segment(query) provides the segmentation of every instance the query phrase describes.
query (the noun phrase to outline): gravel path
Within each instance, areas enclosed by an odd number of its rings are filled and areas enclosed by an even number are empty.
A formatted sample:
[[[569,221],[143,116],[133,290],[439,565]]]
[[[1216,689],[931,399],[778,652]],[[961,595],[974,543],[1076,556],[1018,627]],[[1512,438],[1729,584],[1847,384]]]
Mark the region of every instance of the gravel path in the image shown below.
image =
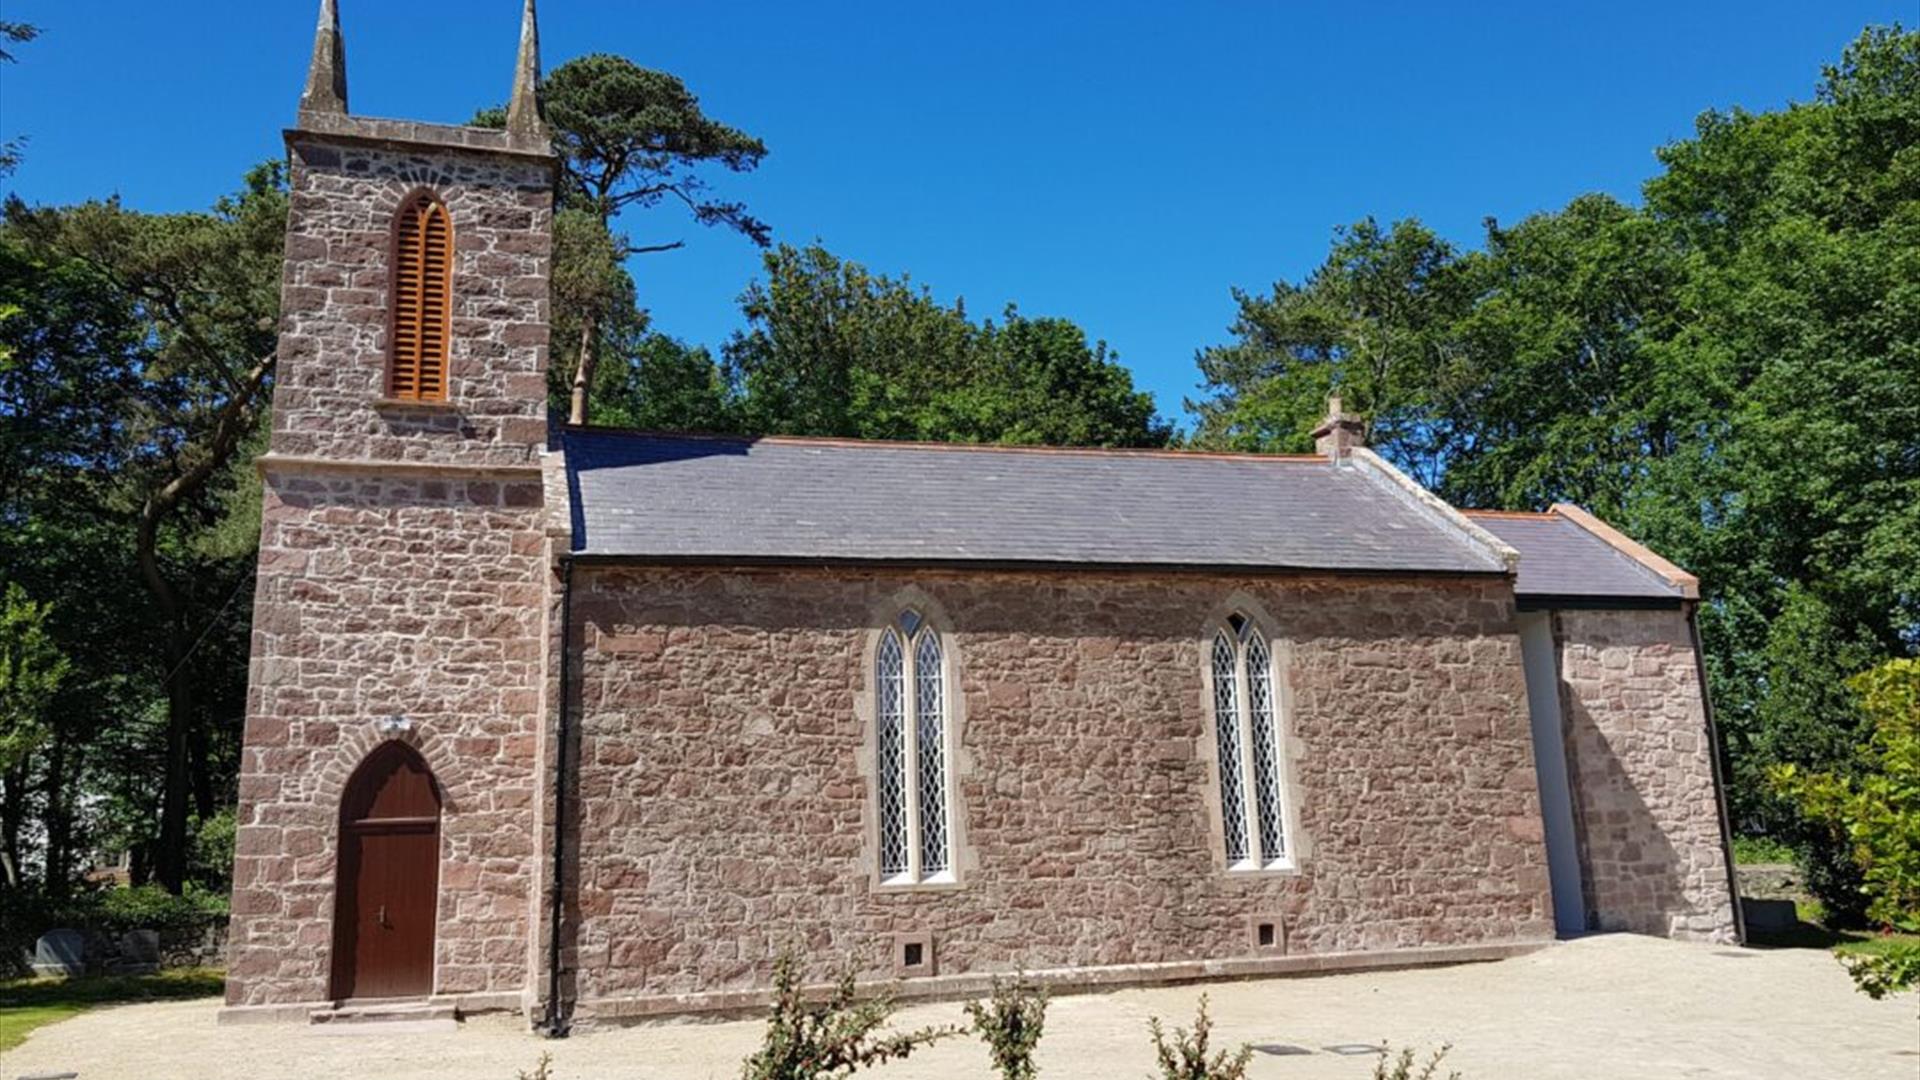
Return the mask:
[[[1832,1078],[1910,1080],[1920,1077],[1920,1020],[1914,999],[1874,1002],[1856,993],[1835,961],[1820,951],[1741,951],[1623,935],[1573,941],[1512,961],[1452,968],[1146,989],[1055,999],[1038,1055],[1044,1080],[1141,1080],[1152,1066],[1145,1022],[1155,1013],[1184,1027],[1203,988],[1211,996],[1217,1040],[1304,1045],[1309,1056],[1256,1056],[1252,1080],[1367,1080],[1373,1059],[1330,1054],[1327,1045],[1386,1041],[1422,1047],[1453,1042],[1448,1064],[1470,1080],[1718,1078]],[[546,1044],[508,1017],[479,1017],[451,1033],[326,1035],[302,1026],[215,1027],[213,1001],[104,1008],[41,1030],[4,1058],[0,1079],[71,1069],[84,1080],[277,1080],[284,1078],[381,1078],[389,1080],[512,1080],[546,1049],[555,1056],[554,1080],[695,1080],[733,1077],[760,1035],[760,1022],[678,1023],[609,1031]],[[955,1041],[873,1073],[877,1080],[991,1079],[983,1049],[976,1043]],[[928,1005],[904,1011],[900,1023],[954,1022],[958,1005]]]

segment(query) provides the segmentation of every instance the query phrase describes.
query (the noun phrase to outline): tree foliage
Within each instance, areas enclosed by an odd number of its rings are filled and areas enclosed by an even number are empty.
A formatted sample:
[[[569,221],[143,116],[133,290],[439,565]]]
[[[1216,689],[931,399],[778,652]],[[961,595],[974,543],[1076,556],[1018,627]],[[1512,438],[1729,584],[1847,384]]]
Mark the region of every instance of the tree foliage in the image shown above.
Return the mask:
[[[46,708],[70,670],[70,662],[47,631],[48,604],[34,602],[17,582],[8,582],[0,596],[0,774],[14,771],[47,738]]]
[[[602,366],[623,367],[638,362],[636,347],[647,320],[637,305],[626,261],[633,256],[684,247],[684,239],[652,239],[636,243],[615,228],[624,213],[675,205],[700,224],[730,229],[763,248],[769,243],[770,228],[748,211],[744,203],[716,195],[708,174],[716,168],[740,174],[757,168],[767,151],[760,139],[704,115],[697,98],[678,77],[608,54],[591,54],[565,62],[546,76],[542,96],[561,167],[554,273],[555,339],[559,344],[550,373],[556,402],[563,401],[571,423],[585,424],[599,415],[592,403],[603,384]],[[495,127],[505,126],[505,108],[482,110],[474,123]],[[618,371],[611,378],[616,386],[626,375]]]
[[[56,209],[10,203],[0,246],[0,299],[22,313],[0,325],[10,355],[0,373],[8,459],[0,476],[0,516],[19,524],[0,545],[8,573],[38,594],[64,597],[53,626],[74,662],[73,700],[55,701],[53,737],[39,758],[30,794],[48,821],[49,880],[62,880],[76,843],[74,787],[91,787],[95,815],[123,812],[126,837],[169,889],[187,883],[195,820],[209,820],[227,803],[244,678],[245,619],[233,615],[234,602],[251,582],[258,488],[245,462],[261,438],[271,384],[286,203],[283,170],[273,165],[251,173],[245,187],[206,213],[154,215],[128,210],[115,199]]]
[[[1089,344],[1083,331],[1064,319],[1029,319],[1010,306],[1000,323],[972,321],[963,304],[943,305],[909,279],[875,275],[857,263],[839,259],[817,244],[803,249],[782,245],[765,258],[766,280],[752,284],[740,301],[748,325],[723,348],[727,383],[737,398],[737,427],[744,432],[941,441],[1126,446],[1165,445],[1172,429],[1155,414],[1150,396],[1134,389],[1130,375],[1103,343]]]

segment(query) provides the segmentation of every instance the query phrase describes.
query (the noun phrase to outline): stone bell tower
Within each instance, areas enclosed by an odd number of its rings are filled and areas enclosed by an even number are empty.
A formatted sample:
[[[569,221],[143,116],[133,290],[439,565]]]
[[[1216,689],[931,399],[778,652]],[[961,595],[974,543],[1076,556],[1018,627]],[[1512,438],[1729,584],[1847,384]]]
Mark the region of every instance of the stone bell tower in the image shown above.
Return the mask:
[[[539,58],[534,2],[525,0],[508,127],[500,131],[350,115],[344,45],[336,0],[323,0],[308,79],[288,143],[291,190],[270,451],[259,460],[264,490],[236,855],[226,1019],[326,1017],[344,1000],[406,998],[429,1008],[520,1007],[531,990],[539,871],[547,623],[554,531],[543,483],[552,209],[556,163],[538,98]]]

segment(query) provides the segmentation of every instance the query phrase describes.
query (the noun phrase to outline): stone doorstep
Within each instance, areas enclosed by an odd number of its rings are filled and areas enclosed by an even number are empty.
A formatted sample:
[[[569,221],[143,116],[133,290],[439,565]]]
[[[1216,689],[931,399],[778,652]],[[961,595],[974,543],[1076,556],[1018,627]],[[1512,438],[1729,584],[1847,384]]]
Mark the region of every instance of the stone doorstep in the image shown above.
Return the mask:
[[[456,1031],[458,1024],[458,1010],[453,1004],[409,999],[390,1001],[342,1002],[327,1008],[315,1009],[308,1014],[309,1024],[330,1031],[347,1032],[358,1031],[369,1034],[395,1034],[428,1031]]]

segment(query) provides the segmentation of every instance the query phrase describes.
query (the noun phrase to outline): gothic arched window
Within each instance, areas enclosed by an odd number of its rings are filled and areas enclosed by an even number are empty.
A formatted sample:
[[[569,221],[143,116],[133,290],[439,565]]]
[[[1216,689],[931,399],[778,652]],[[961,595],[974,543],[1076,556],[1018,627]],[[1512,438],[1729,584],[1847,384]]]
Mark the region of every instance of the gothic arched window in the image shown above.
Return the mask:
[[[942,645],[937,633],[917,611],[907,610],[882,632],[875,656],[876,778],[880,877],[887,885],[952,881],[948,748],[948,696]]]
[[[424,191],[403,204],[396,218],[395,235],[391,341],[387,392],[390,397],[403,400],[440,401],[447,399],[453,233],[450,217],[443,203]]]
[[[1263,636],[1247,617],[1235,613],[1215,634],[1210,649],[1212,700],[1225,852],[1230,870],[1286,869],[1293,865],[1287,837],[1289,810],[1286,800],[1281,720],[1272,652]]]

